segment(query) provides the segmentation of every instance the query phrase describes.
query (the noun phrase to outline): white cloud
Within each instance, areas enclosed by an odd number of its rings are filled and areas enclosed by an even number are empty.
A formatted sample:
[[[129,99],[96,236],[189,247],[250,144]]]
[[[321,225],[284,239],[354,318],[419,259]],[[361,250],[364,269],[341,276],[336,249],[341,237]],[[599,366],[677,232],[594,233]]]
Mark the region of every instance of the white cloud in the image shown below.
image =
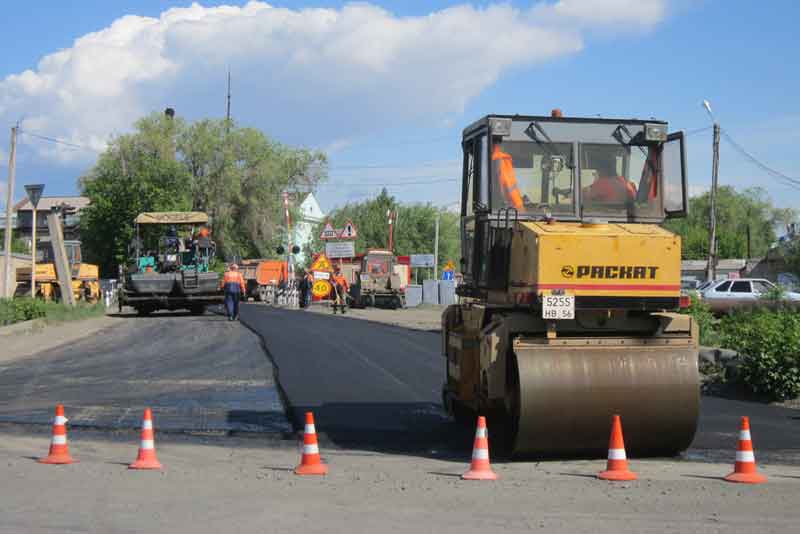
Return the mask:
[[[159,18],[124,16],[103,29],[76,39],[72,47],[45,56],[35,68],[0,80],[0,123],[9,124],[24,116],[22,128],[59,137],[73,143],[101,150],[110,134],[125,132],[139,116],[171,105],[187,117],[220,116],[224,113],[225,70],[230,66],[233,74],[233,114],[240,122],[260,127],[281,138],[317,146],[339,147],[344,140],[411,121],[444,121],[448,114],[460,113],[468,103],[509,70],[528,67],[581,51],[584,46],[583,31],[600,28],[616,33],[650,27],[665,17],[665,0],[562,0],[520,9],[507,4],[492,4],[484,8],[461,5],[415,17],[400,17],[372,4],[350,4],[338,9],[284,9],[253,1],[242,7],[203,7],[199,4],[167,10]],[[92,153],[61,146],[46,146],[41,155],[61,161],[93,158]]]

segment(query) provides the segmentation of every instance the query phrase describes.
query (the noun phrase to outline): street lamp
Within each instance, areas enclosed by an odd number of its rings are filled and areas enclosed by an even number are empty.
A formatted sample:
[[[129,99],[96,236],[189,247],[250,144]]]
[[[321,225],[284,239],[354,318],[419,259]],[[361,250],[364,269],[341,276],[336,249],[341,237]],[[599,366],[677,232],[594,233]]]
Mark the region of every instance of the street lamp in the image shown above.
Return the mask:
[[[33,208],[32,213],[32,231],[31,254],[31,298],[35,298],[36,294],[36,249],[37,210],[38,204],[44,190],[44,184],[30,184],[24,186],[29,200]]]

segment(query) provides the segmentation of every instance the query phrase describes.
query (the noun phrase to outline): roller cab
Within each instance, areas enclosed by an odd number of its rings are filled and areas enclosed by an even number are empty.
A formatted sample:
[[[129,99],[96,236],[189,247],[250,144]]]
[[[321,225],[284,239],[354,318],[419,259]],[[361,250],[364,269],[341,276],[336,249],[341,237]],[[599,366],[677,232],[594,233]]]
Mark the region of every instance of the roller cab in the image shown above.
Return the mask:
[[[460,303],[444,311],[442,350],[447,366],[442,398],[448,411],[469,421],[476,412],[489,415],[492,435],[512,453],[539,456],[606,455],[611,414],[622,415],[627,448],[637,453],[673,453],[687,448],[695,433],[699,404],[697,327],[690,316],[680,314],[680,238],[659,226],[666,218],[686,215],[686,173],[683,134],[668,134],[666,121],[566,118],[558,114],[549,117],[488,115],[463,131],[464,164],[462,198],[462,270],[465,282],[458,289]]]

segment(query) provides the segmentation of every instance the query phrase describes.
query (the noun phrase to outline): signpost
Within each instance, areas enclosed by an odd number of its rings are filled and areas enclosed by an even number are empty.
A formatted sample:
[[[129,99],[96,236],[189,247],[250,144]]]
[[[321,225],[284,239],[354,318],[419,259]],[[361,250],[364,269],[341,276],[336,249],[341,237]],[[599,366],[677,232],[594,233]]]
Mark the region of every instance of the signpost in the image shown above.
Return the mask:
[[[357,231],[355,226],[351,220],[348,220],[346,224],[340,233],[340,239],[356,239],[357,235]]]
[[[328,258],[351,258],[355,256],[355,246],[354,241],[341,241],[337,242],[327,242],[325,245],[325,253]]]
[[[434,254],[412,254],[410,257],[410,263],[411,267],[424,268],[432,268],[434,265]]]
[[[32,206],[32,233],[31,256],[31,276],[30,280],[31,286],[31,298],[36,298],[36,249],[37,211],[38,204],[44,189],[44,184],[30,184],[24,186],[29,200]]]

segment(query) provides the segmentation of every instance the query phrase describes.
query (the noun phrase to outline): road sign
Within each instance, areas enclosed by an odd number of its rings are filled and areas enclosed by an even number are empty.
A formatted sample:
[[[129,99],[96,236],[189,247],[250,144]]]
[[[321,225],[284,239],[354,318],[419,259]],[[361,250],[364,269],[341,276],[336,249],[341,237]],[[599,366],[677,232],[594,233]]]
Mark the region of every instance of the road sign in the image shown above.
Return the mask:
[[[354,241],[342,241],[340,242],[327,242],[325,245],[325,254],[330,258],[351,258],[355,256],[355,250]]]
[[[329,280],[331,276],[331,273],[326,271],[313,271],[313,276],[315,280]]]
[[[31,184],[24,186],[30,203],[31,203],[34,209],[38,208],[38,204],[43,192],[45,186],[42,184]]]
[[[327,297],[330,293],[332,288],[330,283],[326,280],[318,280],[313,283],[312,289],[312,293],[315,297],[319,298],[323,298]]]
[[[330,222],[327,222],[320,235],[320,239],[324,240],[333,239],[337,239],[339,236],[339,232],[334,228]]]
[[[442,273],[442,280],[448,281],[454,279],[454,272],[451,270],[444,270]]]
[[[410,257],[410,263],[411,267],[434,267],[434,254],[412,254]]]
[[[311,271],[325,271],[330,272],[333,270],[330,261],[325,254],[320,254],[317,258],[312,264],[310,268]]]
[[[340,239],[355,239],[357,236],[357,231],[355,226],[352,221],[348,220],[346,224],[342,230],[340,234]]]
[[[455,270],[455,266],[453,262],[450,260],[448,260],[443,269],[445,271],[453,271]]]

